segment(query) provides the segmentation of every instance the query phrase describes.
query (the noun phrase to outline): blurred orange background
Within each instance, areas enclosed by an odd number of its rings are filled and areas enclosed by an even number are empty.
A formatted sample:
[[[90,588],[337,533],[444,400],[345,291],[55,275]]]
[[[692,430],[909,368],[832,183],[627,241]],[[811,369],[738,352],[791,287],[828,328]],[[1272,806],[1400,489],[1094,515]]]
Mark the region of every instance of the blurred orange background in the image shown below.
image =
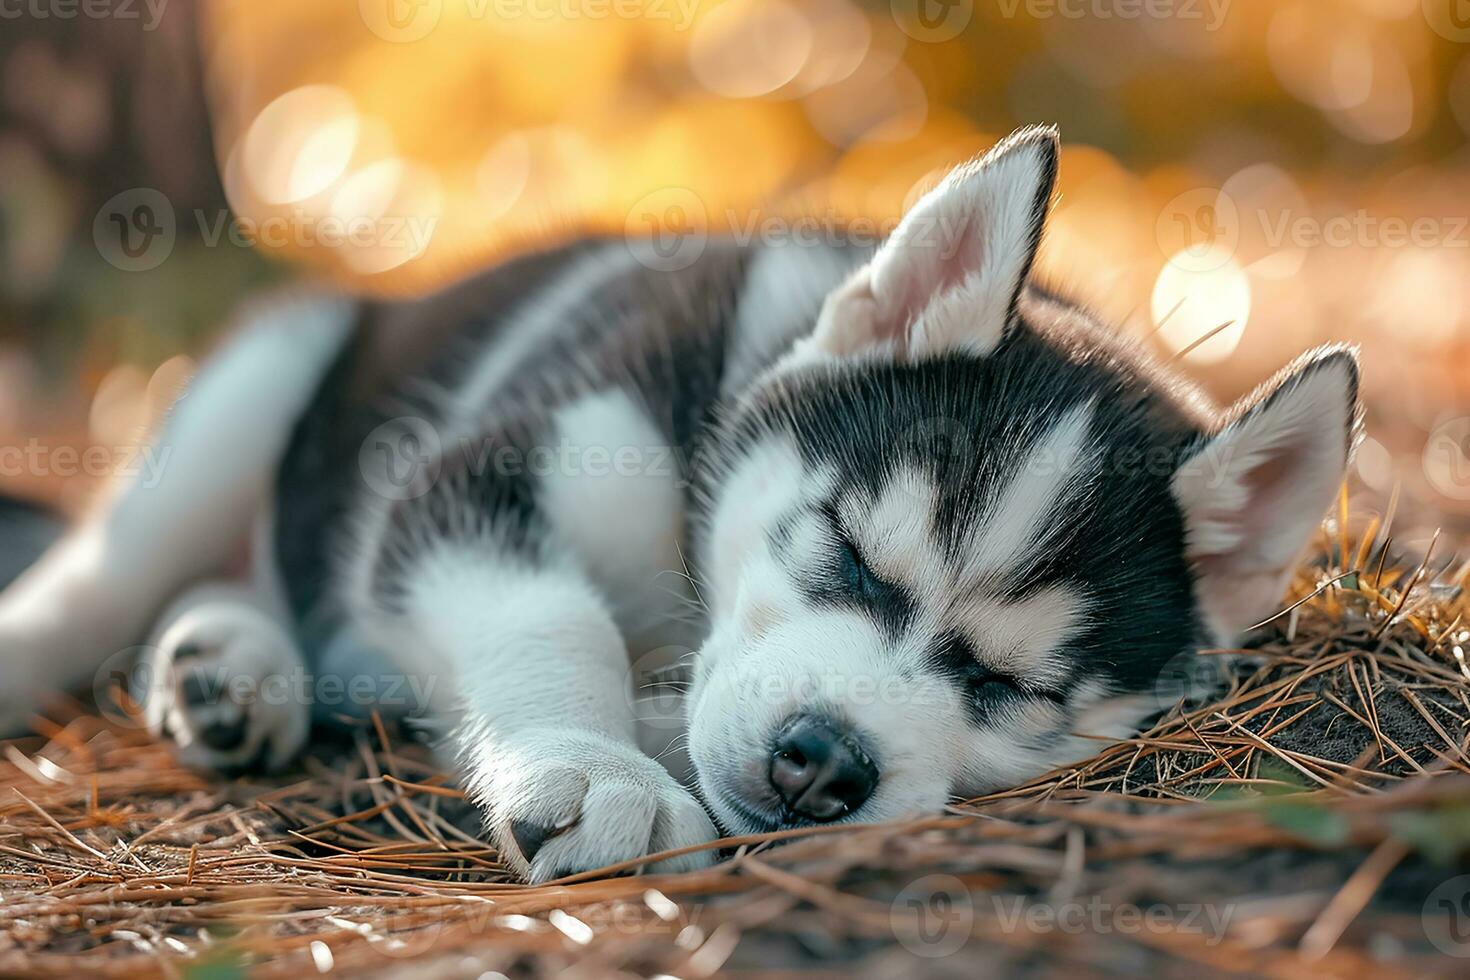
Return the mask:
[[[53,20],[8,23],[0,75],[9,126],[0,127],[0,219],[7,259],[0,327],[0,438],[119,447],[134,444],[183,383],[230,304],[281,279],[307,274],[373,293],[418,293],[502,255],[584,232],[779,235],[801,214],[830,225],[861,216],[886,227],[941,173],[1022,123],[1057,122],[1067,149],[1040,274],[1183,364],[1224,399],[1241,394],[1309,345],[1339,339],[1363,345],[1370,430],[1354,477],[1381,497],[1401,483],[1405,499],[1452,523],[1470,520],[1470,27],[1458,0],[986,0],[346,0],[161,0],[157,21],[78,23],[84,38],[127,38],[136,54],[94,69],[95,43],[74,43]],[[167,161],[70,177],[53,144],[85,143],[88,124],[146,132],[153,117],[190,118],[158,97],[119,109],[115,76],[156,61],[175,83],[156,92],[203,92],[199,147],[158,135],[129,157]],[[39,474],[33,465],[0,481],[78,504],[104,474]],[[162,260],[117,254],[112,221],[123,232],[173,225]],[[168,168],[193,154],[210,176],[178,191]],[[147,222],[137,223],[139,193],[151,191]],[[197,78],[169,66],[194,56]]]

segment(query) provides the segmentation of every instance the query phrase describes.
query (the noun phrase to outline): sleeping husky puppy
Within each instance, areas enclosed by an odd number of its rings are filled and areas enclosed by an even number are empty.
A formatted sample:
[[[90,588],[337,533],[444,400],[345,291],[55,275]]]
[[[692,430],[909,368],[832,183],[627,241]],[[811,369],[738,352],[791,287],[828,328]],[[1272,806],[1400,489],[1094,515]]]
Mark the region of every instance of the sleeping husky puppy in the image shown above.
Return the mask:
[[[1155,706],[1154,684],[1167,661],[1231,639],[1276,610],[1290,572],[1342,480],[1357,429],[1356,358],[1341,347],[1313,351],[1226,413],[1083,310],[1027,281],[1053,194],[1059,148],[1054,130],[1030,128],[955,171],[916,204],[881,247],[710,244],[687,268],[660,272],[623,241],[587,241],[519,260],[413,304],[296,296],[258,311],[190,385],[158,439],[162,477],[127,485],[0,596],[0,729],[18,730],[50,690],[91,677],[108,658],[147,638],[146,719],[193,763],[218,769],[284,766],[305,745],[319,685],[270,698],[271,682],[331,675],[346,684],[409,677],[413,710],[439,722],[464,784],[509,863],[535,882],[739,833],[797,825],[887,820],[1021,781],[1095,750],[1087,736],[1126,737]],[[693,790],[638,748],[628,663],[683,609],[669,573],[687,570],[704,620],[686,701]],[[215,583],[254,528],[254,585]],[[661,860],[659,870],[691,868],[711,859],[708,851]]]

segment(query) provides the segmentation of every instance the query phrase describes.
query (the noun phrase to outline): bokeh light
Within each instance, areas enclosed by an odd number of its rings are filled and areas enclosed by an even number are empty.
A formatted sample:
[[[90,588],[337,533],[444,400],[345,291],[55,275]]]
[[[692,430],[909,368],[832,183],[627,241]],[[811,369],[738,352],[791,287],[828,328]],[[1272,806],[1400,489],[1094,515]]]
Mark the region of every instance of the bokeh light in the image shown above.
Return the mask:
[[[795,79],[812,53],[814,33],[812,25],[800,10],[784,0],[729,0],[698,20],[689,44],[689,61],[695,79],[709,91],[726,98],[748,98],[772,94]]]
[[[81,51],[56,49],[41,32],[12,44],[0,72],[0,222],[0,314],[0,428],[18,432],[54,417],[67,438],[118,438],[153,419],[151,384],[181,350],[198,356],[231,306],[277,280],[305,276],[373,294],[421,294],[511,253],[589,233],[627,234],[651,202],[684,201],[709,234],[748,232],[768,216],[813,215],[830,227],[857,218],[884,229],[949,169],[1023,123],[1057,122],[1064,136],[1059,191],[1036,273],[1190,371],[1223,401],[1242,394],[1308,345],[1343,339],[1362,345],[1381,444],[1398,473],[1446,406],[1470,415],[1470,232],[1454,230],[1470,199],[1470,51],[1420,0],[1242,0],[1156,9],[1143,4],[1137,17],[1066,16],[1058,6],[956,5],[964,24],[915,19],[913,5],[831,0],[732,0],[690,4],[426,3],[385,19],[373,4],[203,0],[197,45],[182,30],[156,32],[113,80]],[[125,274],[101,259],[89,233],[100,203],[129,188],[156,188],[173,202],[178,244],[154,272]],[[184,85],[158,88],[120,114],[113,105],[181,56],[198,58],[208,100]],[[1428,219],[1428,241],[1393,241],[1384,228]],[[91,152],[97,163],[74,173],[66,168]]]
[[[292,90],[271,102],[257,116],[244,137],[242,163],[255,194],[268,205],[298,202],[324,191],[343,175],[356,147],[360,121],[350,94],[335,86],[315,85]]]
[[[1170,260],[1159,274],[1151,298],[1153,320],[1160,339],[1167,347],[1185,360],[1199,364],[1211,364],[1225,360],[1235,351],[1245,333],[1251,311],[1251,285],[1244,271],[1227,253],[1209,257],[1213,261],[1198,262],[1196,256],[1181,253]]]

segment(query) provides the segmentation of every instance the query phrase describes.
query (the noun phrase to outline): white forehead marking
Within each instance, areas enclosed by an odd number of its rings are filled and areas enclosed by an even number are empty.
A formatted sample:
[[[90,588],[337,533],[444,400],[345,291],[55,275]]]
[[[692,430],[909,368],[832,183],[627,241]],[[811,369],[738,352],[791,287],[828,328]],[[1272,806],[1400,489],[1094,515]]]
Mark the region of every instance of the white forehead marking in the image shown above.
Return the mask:
[[[826,519],[811,511],[803,511],[791,520],[786,529],[787,536],[784,550],[793,566],[810,571],[815,569],[828,560],[833,546],[832,531]]]
[[[1055,506],[1070,492],[1074,492],[1095,465],[1097,448],[1088,439],[1094,408],[1090,400],[1071,409],[1036,443],[980,525],[969,537],[964,559],[968,575],[999,575],[1020,565],[1026,550],[1045,537],[1045,522]]]
[[[932,590],[941,580],[946,570],[942,554],[933,534],[933,517],[937,495],[933,482],[911,468],[901,468],[895,472],[870,508],[850,500],[843,503],[842,515],[865,561],[882,577],[920,591]]]
[[[741,570],[750,556],[765,549],[766,534],[779,518],[805,500],[816,499],[830,492],[834,474],[824,468],[808,470],[795,446],[786,437],[773,437],[751,448],[720,481],[720,488],[711,513],[706,574],[711,586],[706,598],[717,606],[715,613],[728,612],[721,604],[735,600]]]
[[[983,596],[970,596],[954,612],[954,622],[974,646],[982,664],[1003,673],[1042,684],[1065,678],[1065,659],[1053,654],[1076,630],[1086,610],[1085,598],[1066,586],[1051,586],[1015,603]]]

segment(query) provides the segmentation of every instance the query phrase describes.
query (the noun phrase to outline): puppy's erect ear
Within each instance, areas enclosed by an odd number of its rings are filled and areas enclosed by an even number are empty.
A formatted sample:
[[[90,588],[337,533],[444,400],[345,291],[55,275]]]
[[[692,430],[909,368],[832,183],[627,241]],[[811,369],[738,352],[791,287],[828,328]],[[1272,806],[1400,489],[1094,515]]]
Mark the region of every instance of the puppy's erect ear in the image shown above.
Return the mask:
[[[1294,567],[1341,486],[1358,431],[1358,366],[1354,350],[1329,347],[1310,352],[1233,409],[1228,422],[1185,461],[1173,479],[1173,489],[1186,521],[1187,551],[1196,571],[1198,600],[1217,642],[1224,643],[1277,611]]]
[[[1055,128],[1032,127],[1018,131],[983,156],[955,169],[907,213],[870,263],[827,297],[810,343],[819,352],[838,356],[885,348],[899,355],[925,355],[962,347],[983,354],[997,346],[1012,318],[1018,297],[1038,248],[1057,173],[1058,137]]]

